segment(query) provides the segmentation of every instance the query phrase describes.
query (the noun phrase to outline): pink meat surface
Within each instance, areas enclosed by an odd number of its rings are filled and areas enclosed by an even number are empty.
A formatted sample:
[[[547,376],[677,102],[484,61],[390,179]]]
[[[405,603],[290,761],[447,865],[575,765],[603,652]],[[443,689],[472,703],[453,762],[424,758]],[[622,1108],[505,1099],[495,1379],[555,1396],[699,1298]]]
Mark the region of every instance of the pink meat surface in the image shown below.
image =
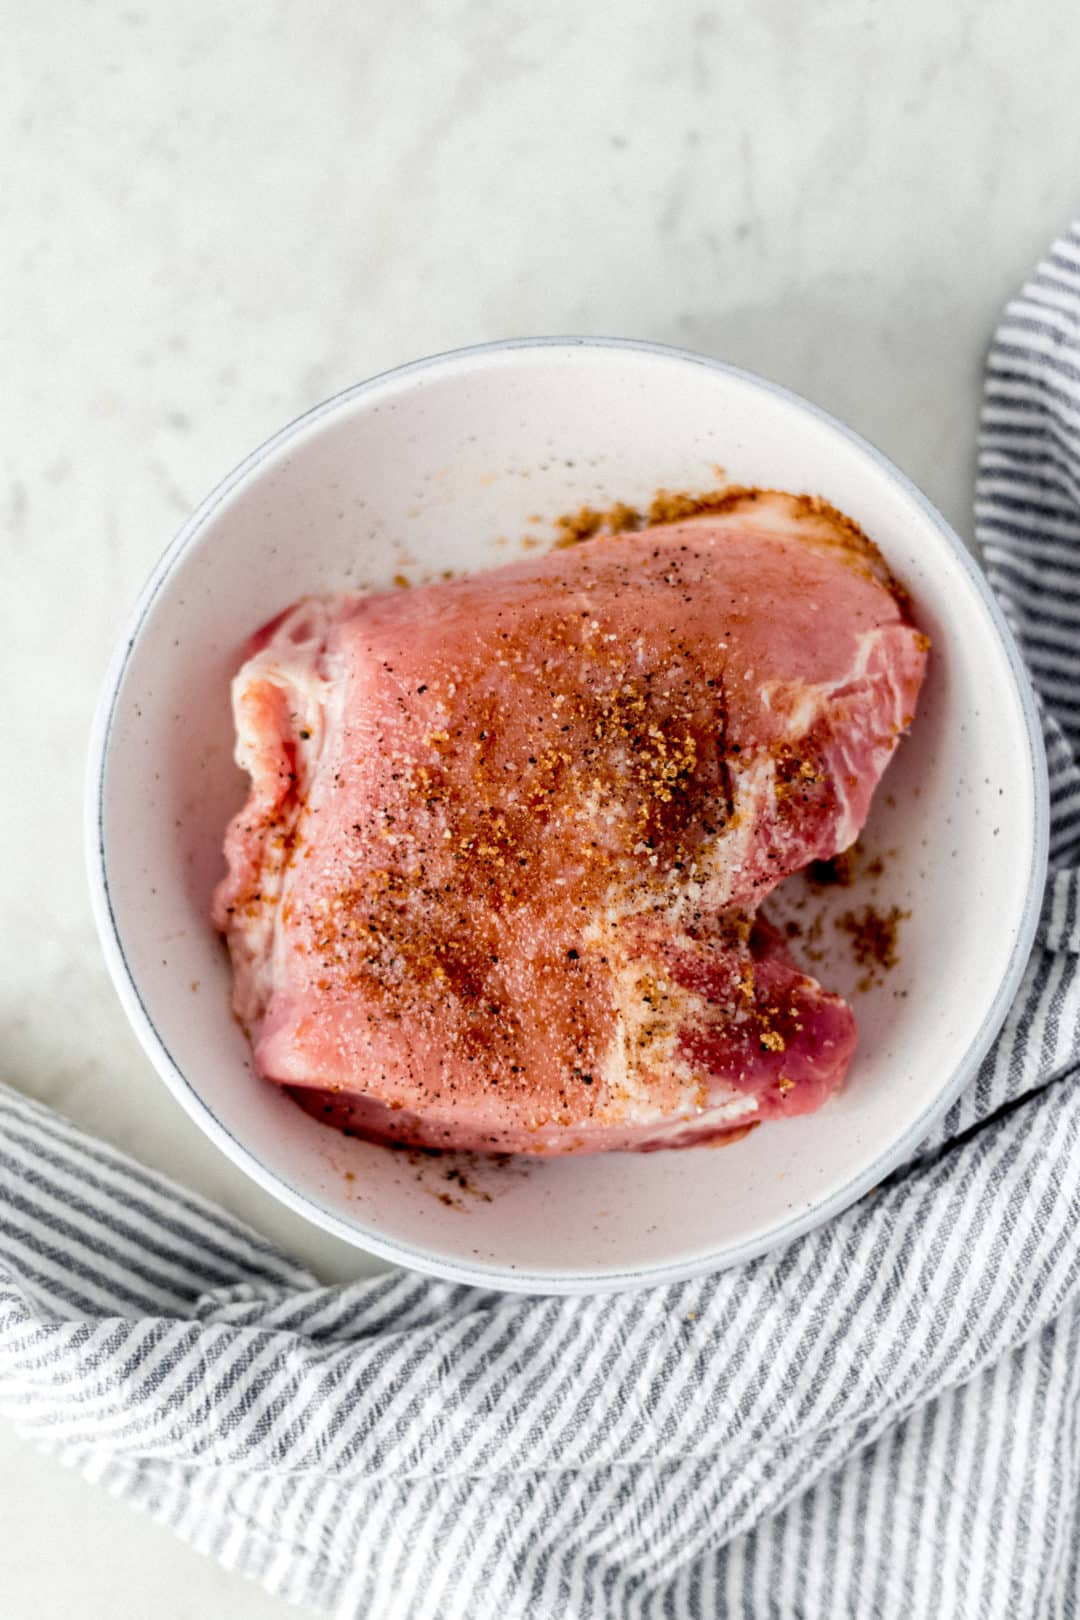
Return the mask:
[[[260,633],[233,686],[240,764],[251,773],[251,798],[226,832],[227,876],[216,891],[213,914],[232,951],[235,1009],[251,1035],[259,1074],[295,1091],[311,1111],[366,1137],[424,1146],[552,1154],[685,1146],[820,1106],[844,1078],[856,1040],[851,1009],[799,969],[757,907],[786,874],[850,847],[865,821],[872,793],[914,711],[928,650],[875,551],[836,512],[806,498],[751,492],[719,512],[565,548],[469,578],[386,595],[304,599]]]

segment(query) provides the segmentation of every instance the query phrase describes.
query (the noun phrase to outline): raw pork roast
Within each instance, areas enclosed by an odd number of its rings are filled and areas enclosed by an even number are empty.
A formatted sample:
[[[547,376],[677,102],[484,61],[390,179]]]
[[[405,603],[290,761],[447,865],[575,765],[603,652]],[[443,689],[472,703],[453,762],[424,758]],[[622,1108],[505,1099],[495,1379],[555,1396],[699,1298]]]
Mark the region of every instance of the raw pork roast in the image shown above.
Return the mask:
[[[685,1146],[819,1106],[844,1078],[856,1039],[851,1009],[798,968],[758,906],[787,873],[847,849],[864,823],[873,791],[914,711],[928,648],[875,551],[841,515],[809,498],[750,492],[718,512],[557,550],[476,576],[386,595],[304,599],[260,633],[233,686],[240,762],[251,775],[251,798],[226,833],[227,876],[216,892],[213,916],[233,955],[236,1012],[251,1035],[259,1074],[301,1094],[310,1110],[365,1137],[424,1146],[549,1154]]]

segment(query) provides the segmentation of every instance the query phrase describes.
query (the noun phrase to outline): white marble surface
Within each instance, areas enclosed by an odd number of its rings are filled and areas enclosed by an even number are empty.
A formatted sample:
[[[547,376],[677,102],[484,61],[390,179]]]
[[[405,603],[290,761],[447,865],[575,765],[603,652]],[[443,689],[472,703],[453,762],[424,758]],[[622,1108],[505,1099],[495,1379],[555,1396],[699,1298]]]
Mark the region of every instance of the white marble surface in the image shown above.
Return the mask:
[[[370,372],[426,352],[501,335],[574,330],[649,336],[733,359],[792,385],[849,419],[904,466],[966,534],[980,358],[999,304],[1080,200],[1080,11],[1051,0],[915,0],[903,9],[857,0],[526,5],[520,0],[317,0],[312,4],[7,3],[1,56],[0,477],[3,739],[9,786],[0,803],[4,917],[0,951],[0,1075],[227,1204],[336,1277],[359,1273],[366,1261],[275,1207],[199,1137],[142,1057],[107,983],[89,919],[81,850],[80,795],[86,730],[109,646],[149,567],[191,505],[248,449],[303,407]],[[211,1565],[0,1431],[0,1612],[99,1620],[283,1614],[285,1607]]]

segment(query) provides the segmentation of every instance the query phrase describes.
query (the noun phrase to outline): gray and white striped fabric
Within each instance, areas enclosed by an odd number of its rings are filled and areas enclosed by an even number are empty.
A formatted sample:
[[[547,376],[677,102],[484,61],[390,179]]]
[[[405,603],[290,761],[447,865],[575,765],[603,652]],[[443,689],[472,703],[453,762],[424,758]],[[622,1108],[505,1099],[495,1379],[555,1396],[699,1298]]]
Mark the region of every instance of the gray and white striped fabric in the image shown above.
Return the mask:
[[[0,1407],[24,1433],[208,1552],[295,1600],[334,1615],[412,1620],[761,1616],[1073,1616],[1080,1608],[1080,230],[1063,237],[1006,313],[989,356],[977,488],[978,531],[992,579],[1024,644],[1043,706],[1053,790],[1052,873],[1033,959],[1005,1029],[975,1082],[904,1170],[825,1229],[734,1272],[639,1295],[579,1299],[512,1298],[402,1275],[330,1290],[220,1211],[134,1165],[13,1092],[0,1092]]]

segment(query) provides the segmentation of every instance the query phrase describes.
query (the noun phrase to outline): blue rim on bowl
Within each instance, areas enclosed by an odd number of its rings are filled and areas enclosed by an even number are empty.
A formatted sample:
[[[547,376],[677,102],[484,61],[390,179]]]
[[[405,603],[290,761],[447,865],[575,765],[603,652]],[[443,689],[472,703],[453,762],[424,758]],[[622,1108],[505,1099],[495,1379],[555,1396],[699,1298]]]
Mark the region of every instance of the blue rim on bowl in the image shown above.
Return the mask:
[[[1042,731],[1028,674],[1004,614],[978,564],[936,508],[882,452],[837,419],[793,391],[727,363],[662,344],[619,338],[541,337],[480,344],[417,360],[356,384],[303,413],[246,457],[202,502],[165,551],[136,602],[107,669],[91,732],[85,799],[86,852],[93,913],[112,981],[144,1050],[177,1099],[217,1146],[265,1190],[330,1233],[392,1262],[458,1282],[532,1293],[584,1293],[659,1285],[739,1264],[791,1241],[839,1214],[885,1177],[924,1138],[975,1073],[1002,1024],[1022,978],[1035,936],[1048,859],[1049,793]],[[991,1005],[963,1057],[934,1100],[891,1147],[814,1206],[746,1242],[683,1262],[591,1275],[560,1276],[457,1261],[392,1239],[357,1220],[349,1221],[263,1165],[210,1108],[172,1056],[144,1002],[126,953],[112,902],[104,828],[104,803],[111,736],[125,671],[153,603],[178,562],[222,502],[284,446],[321,419],[364,394],[427,371],[494,354],[559,347],[636,350],[723,372],[800,408],[847,439],[877,465],[925,514],[975,587],[989,613],[1005,652],[1024,717],[1032,776],[1033,832],[1024,906],[1007,967]]]

